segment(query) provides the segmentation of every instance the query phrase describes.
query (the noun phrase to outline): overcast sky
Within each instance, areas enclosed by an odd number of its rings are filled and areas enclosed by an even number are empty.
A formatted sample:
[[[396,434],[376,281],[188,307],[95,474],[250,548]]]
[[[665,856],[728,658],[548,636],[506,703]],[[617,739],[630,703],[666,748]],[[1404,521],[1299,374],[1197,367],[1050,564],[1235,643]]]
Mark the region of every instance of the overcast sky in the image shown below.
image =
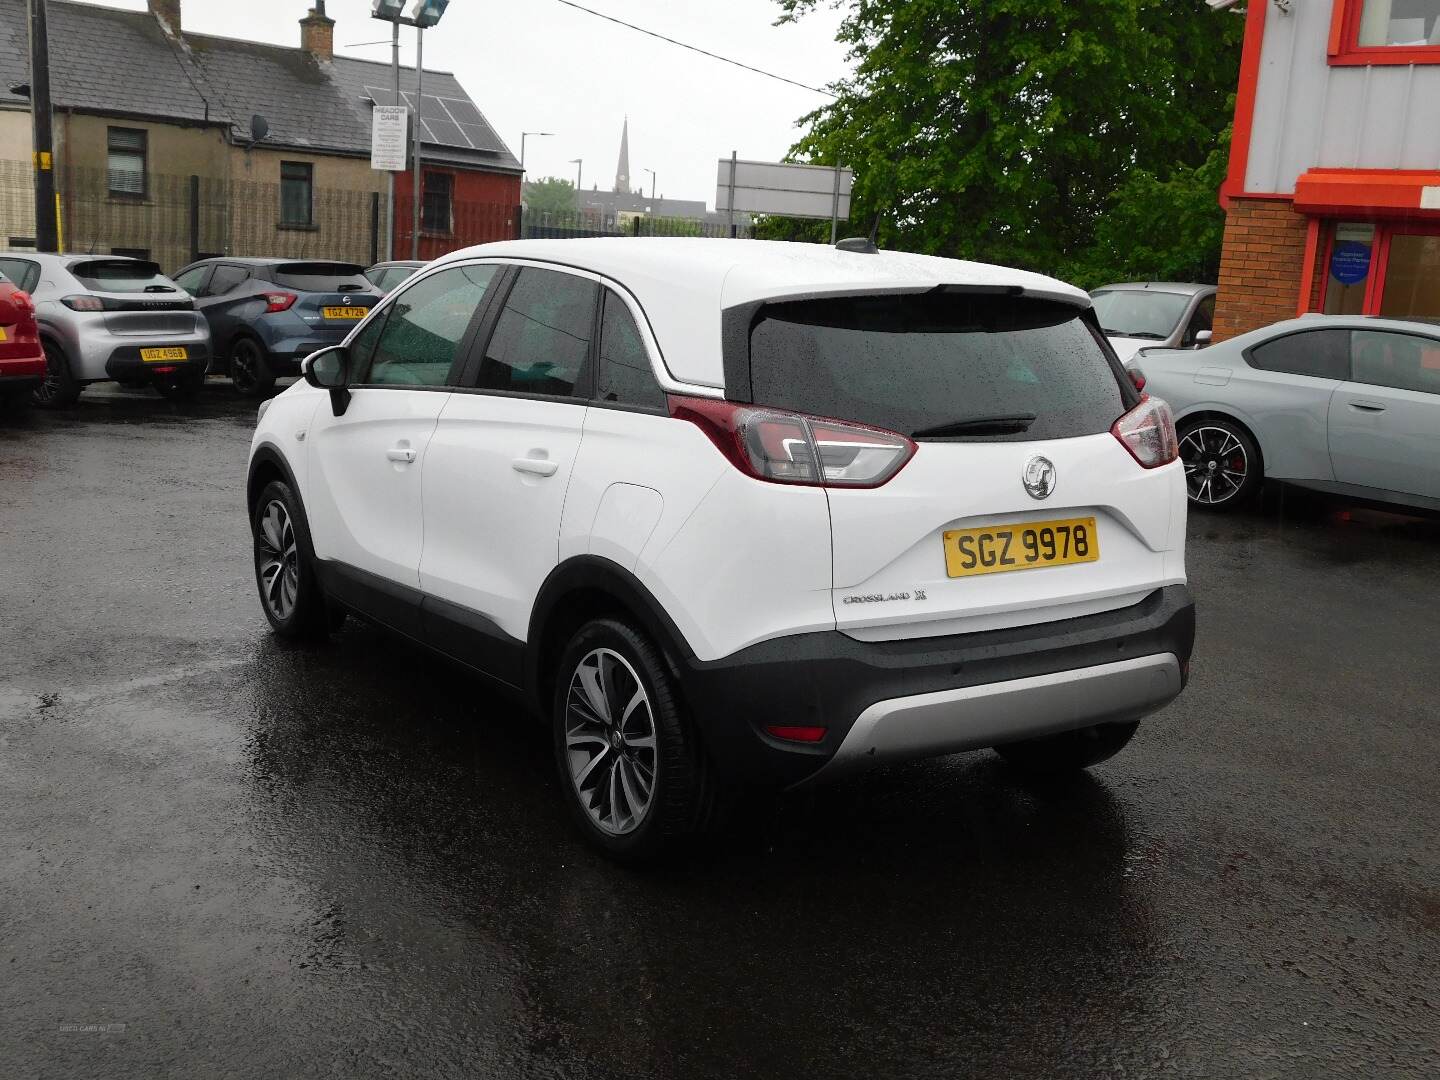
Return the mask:
[[[576,167],[569,159],[583,158],[583,186],[613,188],[622,120],[629,115],[632,186],[650,189],[649,167],[658,174],[658,195],[715,202],[715,162],[736,149],[742,158],[777,160],[798,138],[794,121],[827,99],[641,35],[552,0],[452,0],[439,26],[426,34],[425,67],[453,72],[518,157],[522,131],[552,131],[555,137],[527,139],[526,166],[531,179],[551,175],[575,179]],[[792,26],[772,27],[780,8],[771,0],[580,0],[585,6],[813,86],[823,86],[844,73],[844,49],[833,40],[839,14],[824,9]],[[187,30],[298,46],[300,20],[313,0],[182,0],[182,23]],[[389,61],[388,25],[369,18],[370,0],[326,0],[339,54]],[[414,30],[402,27],[402,64],[414,63]],[[112,6],[144,9],[144,0],[105,0]],[[385,46],[356,47],[385,37]]]

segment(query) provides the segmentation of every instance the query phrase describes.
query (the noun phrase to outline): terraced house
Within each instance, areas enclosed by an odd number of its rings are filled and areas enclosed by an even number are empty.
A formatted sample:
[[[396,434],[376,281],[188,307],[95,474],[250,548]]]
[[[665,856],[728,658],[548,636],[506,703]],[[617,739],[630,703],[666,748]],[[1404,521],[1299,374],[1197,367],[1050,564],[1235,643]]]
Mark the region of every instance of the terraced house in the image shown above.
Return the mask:
[[[147,256],[171,270],[195,256],[217,254],[337,258],[361,263],[386,252],[389,239],[398,255],[410,255],[413,188],[410,172],[396,175],[396,222],[388,221],[387,174],[370,168],[371,109],[395,101],[390,65],[333,55],[334,24],[320,0],[300,21],[296,48],[184,32],[180,0],[149,0],[149,11],[127,11],[63,0],[48,0],[57,179],[64,249]],[[401,92],[413,111],[418,99],[423,149],[421,248],[427,258],[464,245],[517,236],[521,167],[453,75],[426,69],[419,100],[413,67],[401,70]],[[0,0],[0,247],[33,245],[26,0]]]

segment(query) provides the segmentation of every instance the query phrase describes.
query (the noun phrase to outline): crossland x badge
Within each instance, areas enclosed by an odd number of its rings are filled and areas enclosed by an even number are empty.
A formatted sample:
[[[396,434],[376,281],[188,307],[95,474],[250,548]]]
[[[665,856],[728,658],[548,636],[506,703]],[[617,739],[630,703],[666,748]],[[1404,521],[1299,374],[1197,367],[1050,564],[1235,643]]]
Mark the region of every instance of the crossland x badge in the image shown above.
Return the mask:
[[[1056,485],[1056,468],[1050,460],[1042,456],[1035,456],[1028,461],[1022,473],[1022,482],[1025,489],[1034,499],[1043,500],[1053,493]]]

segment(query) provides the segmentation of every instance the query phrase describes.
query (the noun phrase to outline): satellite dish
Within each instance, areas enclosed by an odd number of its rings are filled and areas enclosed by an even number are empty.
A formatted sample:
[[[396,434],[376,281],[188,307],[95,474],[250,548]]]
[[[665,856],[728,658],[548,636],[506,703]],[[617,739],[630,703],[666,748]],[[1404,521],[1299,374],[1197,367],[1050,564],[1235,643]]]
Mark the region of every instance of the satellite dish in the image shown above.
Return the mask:
[[[250,133],[252,145],[264,140],[268,134],[269,130],[268,122],[263,115],[255,114],[251,116],[250,125]]]

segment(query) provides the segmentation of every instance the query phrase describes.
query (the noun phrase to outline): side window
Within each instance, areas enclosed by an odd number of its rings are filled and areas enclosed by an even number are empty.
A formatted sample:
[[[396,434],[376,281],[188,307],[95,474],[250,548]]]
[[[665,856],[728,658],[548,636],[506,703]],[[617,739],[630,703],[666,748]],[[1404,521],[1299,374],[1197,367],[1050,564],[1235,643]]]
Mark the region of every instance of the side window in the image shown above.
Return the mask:
[[[0,272],[20,289],[29,292],[33,291],[39,279],[39,265],[28,260],[9,258],[0,258]]]
[[[192,295],[199,295],[198,290],[210,269],[209,265],[201,265],[185,271],[174,278],[175,283]]]
[[[598,381],[596,396],[598,400],[620,404],[664,409],[666,402],[665,395],[656,381],[644,343],[630,310],[619,296],[607,289],[605,293],[600,342]]]
[[[210,296],[219,296],[228,293],[249,277],[248,270],[243,267],[225,264],[216,265],[203,295]]]
[[[1349,332],[1344,330],[1315,330],[1292,334],[1263,343],[1250,349],[1245,357],[1251,367],[1269,371],[1341,381],[1349,379]]]
[[[364,364],[357,362],[358,383],[394,386],[445,386],[459,349],[496,270],[493,265],[459,266],[433,274],[401,292],[391,304],[367,372]]]
[[[383,309],[360,330],[350,342],[348,349],[351,377],[351,383],[364,382],[369,376],[370,367],[376,344],[389,317],[391,308],[387,306]],[[366,379],[359,378],[362,374]]]
[[[1355,382],[1440,395],[1440,340],[1401,333],[1364,330],[1352,331],[1352,377]]]
[[[598,288],[594,282],[563,272],[528,267],[521,270],[500,315],[480,367],[478,388],[567,397],[576,395],[577,384],[584,385],[583,376],[589,353]]]
[[[1191,317],[1186,329],[1181,343],[1182,347],[1191,347],[1195,345],[1197,336],[1201,331],[1213,329],[1213,318],[1216,300],[1215,295],[1211,295],[1202,300]]]

